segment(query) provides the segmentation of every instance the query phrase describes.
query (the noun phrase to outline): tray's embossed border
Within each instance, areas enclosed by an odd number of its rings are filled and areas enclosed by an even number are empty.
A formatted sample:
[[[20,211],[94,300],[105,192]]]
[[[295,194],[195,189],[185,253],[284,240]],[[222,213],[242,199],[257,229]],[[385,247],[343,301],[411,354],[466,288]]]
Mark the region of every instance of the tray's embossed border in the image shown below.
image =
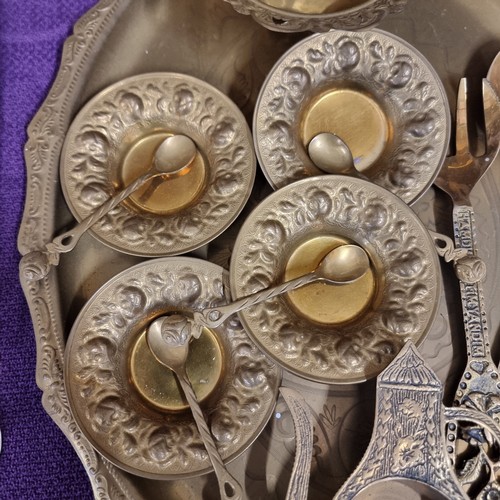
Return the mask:
[[[27,169],[26,190],[26,203],[18,237],[18,249],[22,255],[42,248],[45,242],[53,236],[54,226],[53,214],[56,201],[57,178],[59,169],[49,167],[58,163],[65,133],[70,121],[76,98],[82,85],[85,70],[90,69],[86,63],[112,28],[120,13],[130,4],[131,0],[101,0],[75,23],[73,33],[64,43],[59,71],[47,97],[28,127],[28,139],[24,152]],[[87,470],[95,497],[101,499],[131,498],[137,494],[134,486],[105,459],[96,453],[88,441],[84,438],[74,420],[67,401],[63,375],[64,340],[60,309],[57,301],[58,287],[56,275],[54,271],[41,281],[28,283],[21,277],[21,282],[29,307],[34,327],[37,346],[36,382],[42,391],[42,404],[47,412],[68,438]]]

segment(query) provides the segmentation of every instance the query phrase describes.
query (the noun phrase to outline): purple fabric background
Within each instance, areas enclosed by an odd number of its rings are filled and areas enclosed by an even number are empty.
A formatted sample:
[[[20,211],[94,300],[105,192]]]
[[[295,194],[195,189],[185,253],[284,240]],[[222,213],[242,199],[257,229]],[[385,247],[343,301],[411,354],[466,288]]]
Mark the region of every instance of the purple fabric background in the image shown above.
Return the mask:
[[[0,265],[1,287],[0,316],[1,320],[0,345],[0,428],[2,432],[3,446],[0,455],[0,499],[89,499],[93,497],[89,481],[82,466],[68,441],[41,406],[41,392],[35,384],[35,340],[30,316],[18,278],[17,234],[23,211],[26,179],[23,148],[27,138],[27,126],[49,91],[58,69],[63,43],[78,18],[95,4],[97,0],[0,0],[0,156],[1,244]]]

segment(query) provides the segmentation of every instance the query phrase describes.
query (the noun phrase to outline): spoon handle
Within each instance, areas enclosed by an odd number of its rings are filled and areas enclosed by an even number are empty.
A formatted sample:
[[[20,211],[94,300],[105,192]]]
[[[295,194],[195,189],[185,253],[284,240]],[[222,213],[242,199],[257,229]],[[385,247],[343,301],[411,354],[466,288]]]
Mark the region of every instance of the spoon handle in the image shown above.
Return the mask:
[[[51,243],[47,244],[47,250],[52,253],[63,253],[71,251],[76,245],[83,234],[91,227],[108,213],[131,194],[138,189],[153,175],[150,169],[149,171],[139,177],[116,195],[105,202],[87,217],[81,221],[71,229],[53,239]]]
[[[237,312],[277,296],[296,289],[312,282],[323,279],[313,271],[303,276],[291,280],[273,287],[265,289],[234,301],[229,304],[212,308],[208,308],[194,313],[194,321],[197,323],[209,328],[215,328],[222,324],[228,317]]]
[[[218,480],[221,498],[224,499],[241,500],[243,497],[243,492],[240,484],[228,471],[225,466],[220,455],[204,417],[189,379],[186,374],[177,370],[176,372],[180,384],[188,403],[208,454]]]

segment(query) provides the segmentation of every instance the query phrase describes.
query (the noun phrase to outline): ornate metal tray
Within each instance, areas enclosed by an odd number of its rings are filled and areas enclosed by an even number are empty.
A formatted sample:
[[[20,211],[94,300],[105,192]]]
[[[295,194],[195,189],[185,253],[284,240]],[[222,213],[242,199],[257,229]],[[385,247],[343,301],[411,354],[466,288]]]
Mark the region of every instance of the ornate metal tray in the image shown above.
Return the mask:
[[[142,73],[165,71],[185,73],[209,82],[234,100],[250,122],[259,89],[273,64],[294,43],[305,35],[268,32],[249,17],[236,13],[229,4],[220,0],[151,1],[147,0],[102,0],[80,20],[64,48],[59,74],[45,102],[30,125],[26,154],[28,170],[27,202],[19,237],[21,254],[41,247],[73,220],[59,192],[59,161],[63,139],[74,116],[91,97],[118,80]],[[81,308],[97,288],[119,272],[144,259],[121,254],[86,235],[72,253],[64,255],[57,270],[38,283],[22,283],[32,314],[38,346],[37,381],[43,391],[43,405],[73,445],[89,474],[89,486],[97,498],[160,498],[177,499],[216,498],[217,487],[212,474],[186,480],[162,481],[141,478],[118,469],[97,453],[80,432],[68,405],[63,380],[62,363],[67,336]],[[403,13],[386,18],[378,27],[396,34],[413,45],[430,61],[443,81],[450,103],[454,103],[459,80],[463,76],[471,77],[471,92],[479,95],[479,84],[500,47],[500,4],[488,1],[479,6],[465,0],[438,0],[434,2],[409,2]],[[316,384],[285,373],[283,384],[299,389],[313,409],[315,433],[310,495],[317,499],[330,499],[356,466],[370,439],[374,414],[374,380],[355,385],[331,386]],[[293,426],[284,402],[280,398],[270,423],[252,446],[229,466],[232,472],[244,482],[248,498],[284,498],[292,466],[294,449]],[[449,404],[465,360],[458,287],[452,269],[443,264],[444,290],[435,324],[419,350],[446,385],[445,400]],[[500,194],[500,164],[495,164],[473,194],[481,253],[490,271],[483,288],[490,315],[493,357],[498,360],[500,309],[491,307],[500,299],[499,281],[500,217],[497,207]],[[228,268],[231,249],[240,224],[257,201],[272,191],[262,175],[258,175],[253,195],[237,222],[207,247],[200,248],[196,254]],[[451,207],[448,199],[432,189],[412,207],[428,227],[450,234]]]

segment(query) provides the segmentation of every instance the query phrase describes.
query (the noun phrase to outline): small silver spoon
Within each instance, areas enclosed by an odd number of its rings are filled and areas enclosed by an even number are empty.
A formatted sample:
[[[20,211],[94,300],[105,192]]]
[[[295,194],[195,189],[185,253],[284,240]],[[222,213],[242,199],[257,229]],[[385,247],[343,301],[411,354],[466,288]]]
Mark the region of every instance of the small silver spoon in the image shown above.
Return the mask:
[[[315,166],[327,173],[336,174],[343,174],[355,177],[363,177],[354,166],[354,161],[350,149],[342,139],[333,133],[324,132],[318,134],[312,138],[308,145],[308,153]]]
[[[56,237],[45,246],[46,251],[35,251],[25,255],[21,262],[21,268],[25,278],[31,281],[41,279],[47,275],[51,265],[57,265],[59,261],[59,255],[73,250],[81,237],[85,232],[114,208],[153,177],[160,175],[165,179],[178,177],[190,169],[197,152],[196,145],[189,137],[182,135],[174,135],[166,138],[156,149],[151,167],[142,175],[117,194],[105,202],[90,215],[81,221],[71,229]]]
[[[228,317],[237,312],[274,297],[293,290],[313,282],[320,281],[336,285],[346,284],[357,280],[366,274],[370,267],[370,260],[364,249],[359,246],[351,244],[347,244],[335,248],[326,255],[314,271],[276,286],[254,293],[223,306],[205,309],[201,311],[194,312],[193,320],[196,325],[212,328],[219,327]],[[201,328],[194,328],[193,335],[197,339],[201,333]]]
[[[189,405],[218,480],[221,499],[229,499],[238,500],[242,498],[243,494],[241,486],[235,478],[226,469],[200,407],[190,381],[186,372],[186,362],[189,349],[189,342],[191,338],[191,329],[189,323],[186,327],[185,322],[178,320],[185,317],[179,315],[158,317],[148,328],[146,338],[149,348],[157,360],[175,373]]]

